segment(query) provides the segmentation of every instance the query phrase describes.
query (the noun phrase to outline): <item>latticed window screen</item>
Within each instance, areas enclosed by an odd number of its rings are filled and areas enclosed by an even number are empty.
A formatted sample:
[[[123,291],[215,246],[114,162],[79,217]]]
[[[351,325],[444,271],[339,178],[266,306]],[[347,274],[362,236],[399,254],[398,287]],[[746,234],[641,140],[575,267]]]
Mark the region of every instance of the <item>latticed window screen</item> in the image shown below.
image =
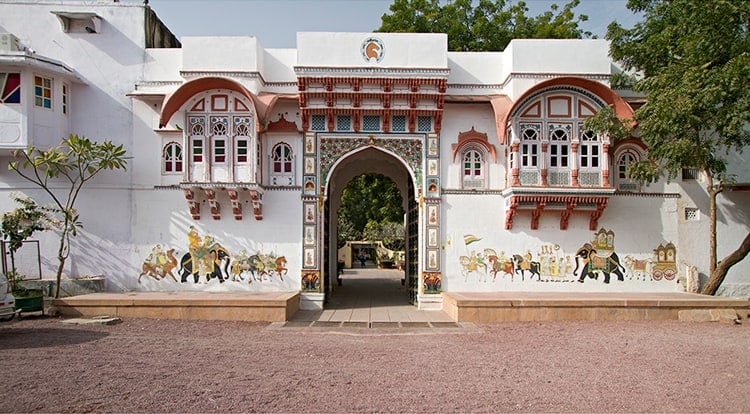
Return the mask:
[[[392,117],[391,127],[391,131],[394,132],[405,132],[407,131],[407,127],[406,116],[404,115],[396,115]]]
[[[183,161],[182,146],[175,142],[170,142],[164,147],[163,154],[163,167],[165,173],[173,173],[182,172],[183,168]]]
[[[597,171],[579,171],[579,186],[592,187],[601,186],[601,172]]]
[[[547,180],[549,185],[556,186],[569,186],[571,181],[570,176],[570,170],[552,170],[548,172]]]
[[[339,115],[337,117],[336,130],[339,131],[351,131],[351,116],[347,115]]]
[[[431,132],[432,130],[432,117],[426,116],[418,116],[417,119],[417,128],[418,132]]]
[[[540,174],[538,170],[520,170],[519,178],[521,185],[540,185]]]
[[[374,115],[364,115],[362,118],[362,131],[380,131],[381,129],[380,116]]]
[[[700,211],[698,208],[694,208],[686,207],[684,210],[685,220],[688,221],[699,221],[700,217]]]
[[[311,124],[311,130],[316,131],[325,131],[326,129],[326,117],[327,116],[318,114],[319,115],[312,115]]]

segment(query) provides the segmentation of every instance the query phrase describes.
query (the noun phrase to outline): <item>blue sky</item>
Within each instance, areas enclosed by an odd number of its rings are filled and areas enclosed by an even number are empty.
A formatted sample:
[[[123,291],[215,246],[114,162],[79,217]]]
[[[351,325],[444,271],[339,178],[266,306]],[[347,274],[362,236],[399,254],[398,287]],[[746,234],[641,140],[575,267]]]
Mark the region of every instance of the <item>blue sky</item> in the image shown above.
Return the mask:
[[[388,13],[392,0],[149,0],[150,6],[179,39],[184,36],[256,36],[264,48],[296,48],[296,32],[307,31],[370,32],[379,27],[382,15]],[[626,27],[630,27],[640,19],[626,8],[626,0],[582,0],[575,12],[589,16],[589,20],[582,27],[603,38],[607,25],[615,19]],[[548,10],[551,4],[556,3],[562,7],[569,0],[525,0],[532,16]]]

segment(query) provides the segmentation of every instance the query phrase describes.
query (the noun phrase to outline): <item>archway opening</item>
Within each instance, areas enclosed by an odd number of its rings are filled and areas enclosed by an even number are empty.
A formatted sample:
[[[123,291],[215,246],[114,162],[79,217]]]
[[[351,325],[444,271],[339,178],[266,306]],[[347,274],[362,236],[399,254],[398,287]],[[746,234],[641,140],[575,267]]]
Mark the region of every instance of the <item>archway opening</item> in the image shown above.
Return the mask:
[[[328,179],[325,205],[324,266],[327,281],[325,291],[327,308],[348,307],[389,306],[414,302],[410,297],[411,285],[415,283],[418,256],[416,247],[410,252],[409,247],[417,244],[417,225],[410,225],[409,207],[416,205],[416,200],[412,176],[407,168],[398,157],[373,147],[369,147],[349,154],[337,162]],[[414,278],[410,277],[410,268],[415,273]]]

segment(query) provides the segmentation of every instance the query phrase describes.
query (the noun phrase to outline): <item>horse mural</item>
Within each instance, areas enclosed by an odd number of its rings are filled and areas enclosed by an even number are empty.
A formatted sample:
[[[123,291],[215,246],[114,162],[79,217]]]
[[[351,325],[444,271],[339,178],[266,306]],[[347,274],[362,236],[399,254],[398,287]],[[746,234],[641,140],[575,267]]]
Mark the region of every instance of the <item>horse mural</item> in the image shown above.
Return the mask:
[[[514,267],[513,262],[505,257],[504,252],[501,252],[501,254],[499,257],[495,251],[495,250],[487,248],[483,251],[490,265],[489,271],[493,276],[493,281],[495,281],[498,273],[503,271],[504,275],[510,275],[512,282],[514,278]]]
[[[462,266],[462,272],[467,282],[470,274],[477,273],[479,281],[486,281],[488,267],[484,261],[484,257],[481,253],[477,254],[476,252],[472,251],[469,256],[460,256],[459,261]]]
[[[177,261],[174,255],[175,249],[169,249],[166,253],[162,251],[161,246],[157,245],[152,250],[152,252],[142,264],[142,270],[138,278],[138,282],[140,285],[142,276],[146,275],[158,280],[164,279],[168,274],[176,282],[178,281],[172,271],[172,270],[177,267]]]
[[[586,276],[596,279],[599,273],[603,274],[604,278],[603,283],[610,283],[610,274],[616,274],[618,281],[624,281],[624,276],[623,272],[626,270],[621,264],[618,255],[613,251],[602,253],[598,253],[591,244],[586,243],[576,252],[576,265],[573,272],[575,276],[582,261],[583,265],[578,282],[584,283]]]
[[[535,274],[541,281],[540,262],[536,261],[532,261],[532,256],[530,252],[528,252],[523,256],[517,254],[512,256],[512,260],[515,265],[515,273],[517,274],[520,272],[523,281],[525,277],[525,272],[528,271],[530,272],[532,279]]]
[[[274,274],[278,276],[281,281],[284,281],[283,276],[289,272],[286,266],[288,262],[285,256],[265,255],[260,253],[249,256],[249,258],[244,251],[236,259],[232,261],[230,273],[232,276],[232,280],[244,280],[243,273],[248,276],[249,283],[256,281],[261,282],[267,279],[270,280]]]

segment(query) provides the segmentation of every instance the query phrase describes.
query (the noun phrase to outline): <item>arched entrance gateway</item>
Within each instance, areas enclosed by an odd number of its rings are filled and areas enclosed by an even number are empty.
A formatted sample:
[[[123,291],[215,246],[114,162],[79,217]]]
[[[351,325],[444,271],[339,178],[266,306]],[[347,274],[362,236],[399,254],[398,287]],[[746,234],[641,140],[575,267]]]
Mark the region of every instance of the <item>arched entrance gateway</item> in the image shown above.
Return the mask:
[[[301,309],[321,309],[336,275],[336,250],[328,247],[336,245],[335,216],[343,187],[354,177],[363,173],[379,173],[391,178],[399,187],[404,201],[407,254],[407,283],[410,291],[409,300],[421,309],[442,307],[441,257],[438,242],[440,238],[440,133],[449,71],[445,35],[411,36],[409,42],[393,42],[387,46],[381,37],[350,34],[337,37],[311,33],[298,39],[298,64],[295,69],[303,134],[304,170],[302,177],[303,227]],[[343,43],[360,53],[330,53],[341,48]],[[419,58],[415,58],[414,51],[419,51]]]
[[[338,210],[341,205],[341,197],[344,189],[351,180],[360,175],[377,173],[387,177],[397,185],[402,201],[402,209],[406,212],[412,210],[416,213],[418,208],[415,191],[413,171],[402,158],[378,146],[372,144],[361,147],[346,154],[334,163],[329,173],[326,189],[324,207],[324,268],[328,277],[325,278],[325,294],[329,296],[335,293],[337,283],[332,283],[337,275]],[[405,261],[405,283],[409,292],[402,297],[404,302],[416,303],[418,291],[418,275],[416,271],[419,259],[418,250],[418,222],[412,222],[419,214],[404,214],[406,260]]]
[[[439,199],[426,200],[421,187],[422,167],[426,158],[425,145],[428,139],[436,139],[435,134],[338,134],[323,133],[314,135],[308,134],[306,142],[313,141],[318,154],[316,158],[322,193],[315,195],[313,186],[305,186],[304,209],[305,234],[304,267],[320,266],[319,270],[303,270],[303,307],[306,302],[308,307],[322,307],[326,296],[334,294],[337,271],[337,215],[343,190],[352,179],[363,174],[380,174],[392,180],[398,188],[403,200],[405,235],[405,282],[408,292],[403,299],[423,309],[440,307],[440,261],[436,250],[431,256],[423,253],[428,250],[421,236],[428,225],[431,229],[436,240],[439,227],[438,212]],[[313,259],[318,253],[322,256],[318,262]],[[307,237],[311,234],[320,234],[320,237]]]

